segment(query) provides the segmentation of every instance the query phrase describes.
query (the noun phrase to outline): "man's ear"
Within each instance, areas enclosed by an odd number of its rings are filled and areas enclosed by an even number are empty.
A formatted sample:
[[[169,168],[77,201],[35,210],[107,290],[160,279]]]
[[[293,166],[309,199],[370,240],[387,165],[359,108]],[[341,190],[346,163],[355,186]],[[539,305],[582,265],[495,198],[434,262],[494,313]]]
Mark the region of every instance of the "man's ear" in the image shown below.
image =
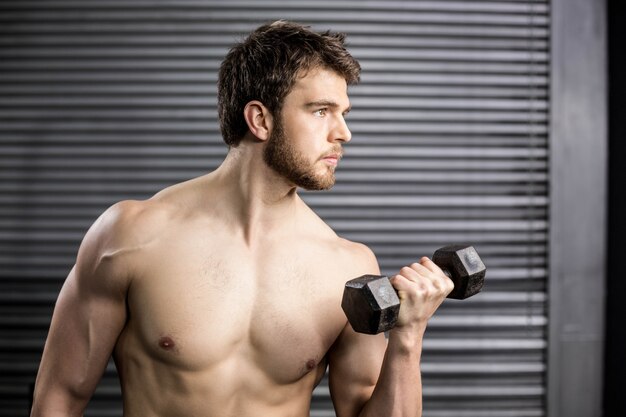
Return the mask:
[[[260,101],[254,100],[247,103],[244,109],[244,117],[251,133],[260,140],[264,141],[269,138],[272,127],[273,119],[271,113]]]

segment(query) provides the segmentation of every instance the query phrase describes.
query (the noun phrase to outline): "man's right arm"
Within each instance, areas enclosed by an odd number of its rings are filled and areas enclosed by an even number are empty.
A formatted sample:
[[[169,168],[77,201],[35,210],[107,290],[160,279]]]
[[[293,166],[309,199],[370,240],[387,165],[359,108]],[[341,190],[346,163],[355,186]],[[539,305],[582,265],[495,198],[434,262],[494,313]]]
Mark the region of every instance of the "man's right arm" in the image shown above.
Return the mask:
[[[138,203],[124,202],[113,206],[98,219],[86,234],[78,253],[76,264],[68,275],[57,300],[36,381],[31,417],[62,416],[81,416],[105,369],[116,341],[126,322],[126,297],[132,272],[125,240],[125,234],[135,214]]]

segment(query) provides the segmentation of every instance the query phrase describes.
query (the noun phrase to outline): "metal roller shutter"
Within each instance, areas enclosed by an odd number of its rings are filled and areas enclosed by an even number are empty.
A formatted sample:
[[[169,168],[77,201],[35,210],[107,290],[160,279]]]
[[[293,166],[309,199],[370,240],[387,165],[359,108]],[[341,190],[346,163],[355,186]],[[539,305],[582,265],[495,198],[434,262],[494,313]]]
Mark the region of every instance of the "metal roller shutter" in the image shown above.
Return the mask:
[[[353,136],[331,193],[305,193],[305,199],[343,236],[366,243],[377,253],[383,273],[392,274],[403,265],[450,242],[474,243],[489,268],[484,292],[464,302],[446,301],[429,326],[424,348],[424,416],[489,417],[535,417],[545,415],[548,145],[549,4],[547,0],[467,1],[167,1],[147,0],[69,1],[0,1],[0,416],[27,416],[30,384],[34,381],[54,302],[86,229],[106,207],[123,198],[143,199],[165,186],[215,169],[225,154],[216,119],[215,83],[218,64],[234,41],[262,22],[283,18],[348,33],[349,48],[363,66],[362,84],[350,90],[353,107],[349,120]],[[118,384],[111,364],[91,403],[86,416],[121,416]],[[325,381],[314,392],[311,416],[334,416]]]

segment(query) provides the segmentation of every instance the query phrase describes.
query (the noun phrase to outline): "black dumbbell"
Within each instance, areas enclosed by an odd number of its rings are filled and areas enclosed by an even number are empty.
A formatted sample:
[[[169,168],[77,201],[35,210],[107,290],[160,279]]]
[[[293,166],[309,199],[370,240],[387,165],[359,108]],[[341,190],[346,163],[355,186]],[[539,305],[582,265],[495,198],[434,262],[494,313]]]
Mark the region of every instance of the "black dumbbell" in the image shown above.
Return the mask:
[[[365,275],[349,281],[345,285],[342,302],[342,307],[348,319],[354,330],[361,333],[376,334],[393,328],[397,320],[400,307],[400,302],[396,292],[387,276]],[[447,298],[460,299],[465,299],[479,292],[483,286],[486,268],[473,246],[451,245],[439,249],[435,252],[432,259],[454,283],[454,288]]]

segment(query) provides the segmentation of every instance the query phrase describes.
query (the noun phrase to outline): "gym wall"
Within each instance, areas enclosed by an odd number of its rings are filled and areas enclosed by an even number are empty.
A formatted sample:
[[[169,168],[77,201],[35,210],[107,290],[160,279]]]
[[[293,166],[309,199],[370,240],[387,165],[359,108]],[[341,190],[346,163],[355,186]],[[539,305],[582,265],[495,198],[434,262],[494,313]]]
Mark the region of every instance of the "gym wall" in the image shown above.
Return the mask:
[[[216,82],[218,65],[231,44],[262,23],[282,18],[348,34],[349,48],[363,66],[362,83],[350,90],[353,108],[348,120],[353,136],[339,170],[337,184],[331,192],[303,194],[305,199],[342,236],[368,244],[377,254],[383,273],[393,274],[399,267],[448,243],[472,243],[489,268],[483,293],[462,302],[447,300],[429,326],[424,347],[424,417],[538,417],[547,415],[548,323],[550,211],[551,6],[547,0],[405,1],[176,1],[171,0],[85,1],[70,0],[0,1],[0,416],[25,416],[56,297],[87,227],[110,205],[122,199],[145,199],[167,185],[203,174],[217,167],[226,153],[216,118]],[[110,363],[85,416],[120,416],[121,404],[115,369]],[[311,416],[334,416],[325,380],[314,392]]]

